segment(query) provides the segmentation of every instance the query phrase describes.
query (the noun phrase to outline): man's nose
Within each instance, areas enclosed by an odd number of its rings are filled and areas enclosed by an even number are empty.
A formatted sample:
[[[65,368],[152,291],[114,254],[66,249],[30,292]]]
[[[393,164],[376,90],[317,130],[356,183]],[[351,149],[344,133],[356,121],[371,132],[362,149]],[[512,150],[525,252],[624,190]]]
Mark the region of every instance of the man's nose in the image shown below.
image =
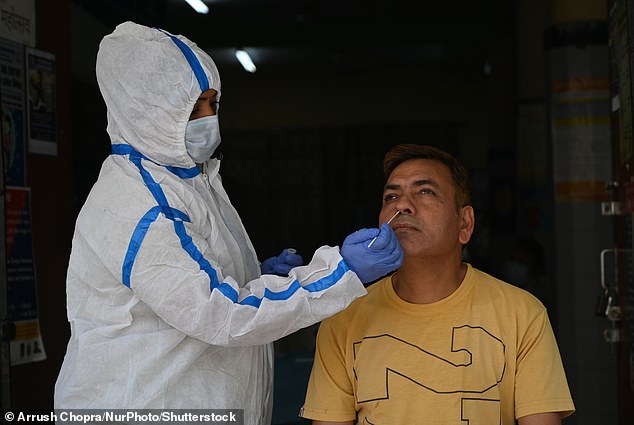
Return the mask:
[[[398,200],[396,207],[401,213],[402,214],[412,215],[415,214],[416,209],[412,201],[409,196],[406,195],[402,195]]]

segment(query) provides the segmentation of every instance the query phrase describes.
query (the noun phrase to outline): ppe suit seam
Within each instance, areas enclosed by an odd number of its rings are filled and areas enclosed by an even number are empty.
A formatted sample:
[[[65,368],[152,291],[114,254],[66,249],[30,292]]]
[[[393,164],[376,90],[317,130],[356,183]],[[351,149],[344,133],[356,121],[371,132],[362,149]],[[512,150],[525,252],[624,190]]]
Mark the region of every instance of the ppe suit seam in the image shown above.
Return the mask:
[[[193,71],[195,75],[202,93],[209,89],[209,81],[198,59],[192,49],[188,46],[181,40],[165,31],[157,28],[161,32],[168,36],[181,51],[185,57]]]
[[[170,206],[164,193],[159,183],[155,182],[151,175],[143,166],[142,161],[145,157],[128,145],[115,145],[112,154],[129,155],[130,160],[138,169],[143,181],[148,188],[158,205],[150,209],[139,221],[132,235],[126,254],[122,271],[122,283],[130,289],[131,272],[139,250],[151,224],[157,220],[159,213],[163,213],[165,217],[173,222],[175,232],[183,249],[199,266],[210,278],[210,292],[219,285],[217,273],[202,254],[186,231],[183,222],[190,222],[189,217],[183,212]]]

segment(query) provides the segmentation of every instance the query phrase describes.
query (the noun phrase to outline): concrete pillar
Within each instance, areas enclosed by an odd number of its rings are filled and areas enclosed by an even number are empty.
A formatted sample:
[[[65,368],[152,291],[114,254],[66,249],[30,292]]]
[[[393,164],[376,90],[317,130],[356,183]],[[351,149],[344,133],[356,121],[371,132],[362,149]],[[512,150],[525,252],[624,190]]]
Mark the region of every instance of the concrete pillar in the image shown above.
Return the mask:
[[[555,265],[554,270],[557,304],[557,334],[577,412],[567,423],[575,424],[616,423],[618,417],[616,373],[617,369],[613,346],[603,340],[603,330],[610,325],[606,319],[595,316],[594,309],[600,293],[600,251],[613,245],[612,222],[601,216],[601,201],[605,196],[604,186],[611,176],[611,158],[609,88],[609,59],[607,41],[607,2],[603,0],[552,0],[550,7],[550,26],[545,59],[547,75],[545,87],[549,123],[551,168],[554,253]]]

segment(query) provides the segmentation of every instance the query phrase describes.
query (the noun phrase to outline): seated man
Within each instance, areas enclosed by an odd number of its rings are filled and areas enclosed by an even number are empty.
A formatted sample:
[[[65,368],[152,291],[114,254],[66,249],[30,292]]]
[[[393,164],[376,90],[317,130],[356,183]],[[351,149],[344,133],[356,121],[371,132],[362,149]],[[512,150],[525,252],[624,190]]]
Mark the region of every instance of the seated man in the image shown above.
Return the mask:
[[[318,335],[315,360],[301,417],[313,419],[313,424],[497,424],[544,425],[560,424],[562,418],[575,412],[555,338],[544,306],[526,291],[496,279],[463,262],[461,255],[474,230],[474,212],[470,202],[467,171],[452,156],[433,147],[407,144],[395,146],[384,157],[386,181],[379,221],[383,223],[400,211],[391,223],[404,252],[404,262],[396,272],[372,285],[367,296],[356,300],[345,310],[322,322]]]

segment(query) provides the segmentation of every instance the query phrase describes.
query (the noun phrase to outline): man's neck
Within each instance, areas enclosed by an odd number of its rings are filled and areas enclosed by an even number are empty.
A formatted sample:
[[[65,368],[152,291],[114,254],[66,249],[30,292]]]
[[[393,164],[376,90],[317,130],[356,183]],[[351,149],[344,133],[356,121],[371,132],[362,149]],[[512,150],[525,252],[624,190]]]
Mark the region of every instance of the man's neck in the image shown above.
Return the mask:
[[[407,258],[392,279],[394,289],[398,296],[405,301],[416,304],[429,304],[440,300],[452,294],[461,285],[468,267],[458,259],[443,260],[438,258],[412,259]]]

